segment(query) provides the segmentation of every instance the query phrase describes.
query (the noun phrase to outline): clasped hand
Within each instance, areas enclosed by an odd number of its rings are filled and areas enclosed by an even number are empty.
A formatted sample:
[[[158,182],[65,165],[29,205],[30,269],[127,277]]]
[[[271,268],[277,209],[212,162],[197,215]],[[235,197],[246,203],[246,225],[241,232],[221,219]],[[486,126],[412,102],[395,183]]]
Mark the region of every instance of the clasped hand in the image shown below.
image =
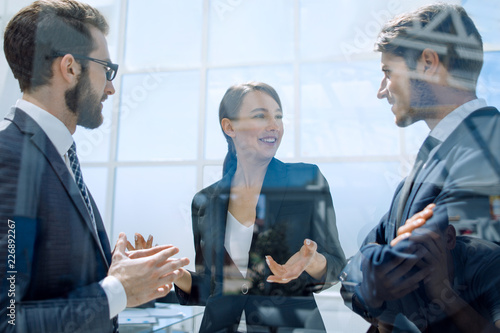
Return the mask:
[[[432,211],[436,204],[430,204],[422,211],[416,214],[406,221],[406,223],[398,229],[397,236],[390,244],[394,246],[404,239],[408,239],[414,244],[419,245],[424,249],[422,259],[417,263],[417,267],[421,269],[428,268],[429,274],[424,281],[425,290],[430,299],[434,299],[440,297],[443,291],[451,288],[451,284],[449,278],[447,246],[454,247],[455,236],[454,238],[455,229],[450,225],[442,236],[428,229],[421,228],[433,214]]]
[[[171,245],[166,245],[151,247],[152,241],[152,236],[149,241],[139,247],[136,239],[136,248],[140,247],[143,249],[126,252],[127,245],[131,246],[124,233],[120,233],[119,238],[113,251],[112,262],[108,272],[108,276],[114,276],[120,281],[124,288],[127,296],[127,307],[134,307],[142,304],[154,299],[166,296],[172,287],[172,283],[177,279],[182,276],[183,272],[180,268],[190,263],[187,258],[176,259],[171,257],[179,252],[178,248]]]
[[[387,251],[384,255],[384,261],[375,263],[369,258],[363,258],[363,282],[360,287],[360,291],[368,306],[372,308],[380,308],[385,302],[398,299],[417,289],[421,281],[427,281],[431,278],[431,274],[436,268],[421,261],[424,257],[428,260],[432,255],[427,247],[422,244],[436,237],[436,235],[429,231],[425,231],[412,238],[412,232],[424,225],[427,220],[433,215],[434,204],[430,204],[422,211],[416,214],[406,221],[404,225],[398,229],[397,236],[391,243],[393,247],[400,243],[403,239],[409,239],[413,242],[405,247],[399,247],[397,254]]]

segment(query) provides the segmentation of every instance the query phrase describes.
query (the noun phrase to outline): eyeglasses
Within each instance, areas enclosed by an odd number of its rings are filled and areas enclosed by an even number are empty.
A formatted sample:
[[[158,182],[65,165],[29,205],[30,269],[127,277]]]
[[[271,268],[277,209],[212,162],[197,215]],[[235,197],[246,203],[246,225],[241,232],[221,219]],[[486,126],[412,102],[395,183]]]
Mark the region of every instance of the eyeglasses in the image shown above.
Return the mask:
[[[80,59],[92,61],[102,65],[106,67],[106,77],[108,81],[112,81],[116,76],[119,65],[118,64],[114,64],[110,62],[82,55],[74,54],[72,54],[73,58]],[[65,55],[66,55],[66,53],[56,52],[53,57],[61,57]]]

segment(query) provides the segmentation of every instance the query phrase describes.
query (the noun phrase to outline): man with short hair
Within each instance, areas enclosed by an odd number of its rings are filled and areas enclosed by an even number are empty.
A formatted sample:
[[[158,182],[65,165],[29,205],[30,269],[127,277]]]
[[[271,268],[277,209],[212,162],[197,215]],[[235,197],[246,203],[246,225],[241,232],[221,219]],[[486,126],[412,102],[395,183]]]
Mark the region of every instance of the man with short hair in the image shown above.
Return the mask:
[[[496,198],[500,191],[500,115],[497,109],[487,106],[485,101],[477,98],[475,89],[483,61],[482,39],[473,22],[461,6],[446,4],[436,4],[423,7],[413,12],[400,15],[386,24],[379,35],[375,49],[381,53],[383,77],[377,97],[388,100],[398,126],[406,127],[420,120],[425,121],[431,132],[420,149],[414,166],[407,178],[398,186],[389,211],[365,239],[359,253],[344,271],[343,281],[354,281],[352,309],[375,324],[384,323],[398,331],[453,332],[478,332],[500,326],[500,303],[496,290],[500,289],[500,268],[490,266],[486,269],[470,264],[466,249],[475,249],[469,244],[459,247],[465,251],[452,251],[454,244],[450,235],[450,224],[475,229],[480,225],[497,223],[490,213],[490,198]],[[404,232],[396,238],[398,229],[413,215],[425,209],[430,203],[435,204],[432,216],[414,232]],[[455,270],[466,262],[467,272]],[[451,250],[453,260],[443,254]],[[346,290],[353,284],[343,283]]]
[[[2,287],[0,297],[0,332],[117,332],[117,314],[127,306],[133,307],[167,294],[173,281],[182,274],[179,269],[188,263],[188,258],[178,259],[170,258],[179,251],[174,246],[159,246],[151,249],[126,252],[127,239],[122,232],[112,255],[106,232],[97,207],[83,180],[72,135],[77,125],[96,129],[102,122],[102,103],[115,92],[112,82],[119,67],[111,62],[105,36],[108,30],[106,20],[96,9],[73,0],[39,0],[16,13],[6,28],[4,38],[5,55],[24,95],[0,124],[0,283]]]

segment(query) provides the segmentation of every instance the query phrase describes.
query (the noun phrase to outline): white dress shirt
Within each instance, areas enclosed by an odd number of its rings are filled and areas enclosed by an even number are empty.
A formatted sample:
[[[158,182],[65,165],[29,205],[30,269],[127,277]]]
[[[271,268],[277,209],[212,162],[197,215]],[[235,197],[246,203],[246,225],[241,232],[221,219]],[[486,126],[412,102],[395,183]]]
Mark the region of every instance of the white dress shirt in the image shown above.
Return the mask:
[[[454,110],[442,119],[429,134],[433,137],[443,142],[447,139],[452,132],[458,127],[461,122],[473,112],[488,105],[484,99],[474,99],[460,106]]]
[[[33,104],[20,98],[16,103],[16,107],[22,110],[32,118],[43,130],[55,147],[74,179],[74,177],[67,153],[73,142],[73,137],[65,125],[57,118],[48,112]],[[120,312],[126,308],[127,300],[125,291],[120,281],[116,278],[112,276],[107,276],[99,283],[104,290],[107,297],[110,311],[110,318],[114,317]]]

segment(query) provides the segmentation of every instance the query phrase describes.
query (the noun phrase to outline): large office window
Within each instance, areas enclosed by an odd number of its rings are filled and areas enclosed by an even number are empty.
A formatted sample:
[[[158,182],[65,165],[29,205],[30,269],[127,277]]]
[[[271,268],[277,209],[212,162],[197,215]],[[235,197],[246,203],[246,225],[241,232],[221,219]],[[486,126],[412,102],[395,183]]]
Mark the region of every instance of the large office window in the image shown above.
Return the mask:
[[[218,180],[227,147],[218,123],[218,105],[226,89],[232,84],[252,80],[263,81],[276,88],[283,102],[285,134],[277,157],[287,162],[317,163],[330,183],[341,242],[347,255],[353,255],[364,236],[388,208],[395,186],[408,171],[417,150],[428,130],[422,122],[403,130],[395,126],[390,108],[385,100],[377,100],[376,94],[381,78],[379,54],[372,52],[374,40],[382,24],[395,15],[431,1],[378,0],[339,1],[321,0],[94,0],[88,2],[101,10],[110,21],[111,31],[108,39],[112,60],[120,64],[118,76],[114,82],[117,93],[105,103],[103,126],[93,131],[78,129],[75,135],[85,178],[105,219],[111,240],[115,242],[119,231],[125,231],[130,239],[135,232],[153,235],[157,243],[172,243],[179,246],[182,254],[194,259],[190,212],[191,199],[198,190]],[[477,93],[494,106],[500,107],[500,18],[500,3],[496,0],[449,1],[464,5],[480,29],[485,43],[485,62]],[[0,65],[2,105],[11,105],[20,94],[3,58]],[[29,2],[9,0],[0,5],[2,28],[17,10]]]

